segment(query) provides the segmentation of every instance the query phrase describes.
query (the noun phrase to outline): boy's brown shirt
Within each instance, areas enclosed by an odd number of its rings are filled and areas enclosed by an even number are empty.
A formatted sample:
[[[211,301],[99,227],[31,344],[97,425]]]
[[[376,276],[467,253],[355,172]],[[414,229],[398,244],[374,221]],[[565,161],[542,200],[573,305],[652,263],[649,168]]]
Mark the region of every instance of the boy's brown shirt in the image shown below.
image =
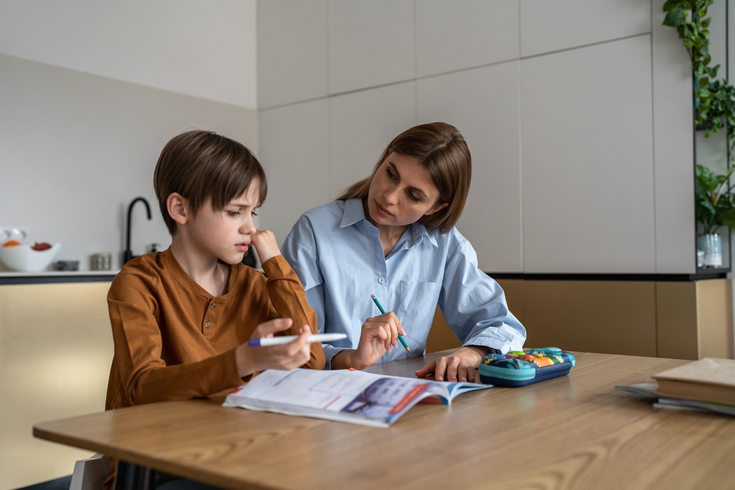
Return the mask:
[[[128,262],[114,280],[108,294],[108,303],[115,349],[107,391],[106,410],[160,401],[204,397],[242,384],[235,360],[235,348],[249,340],[257,325],[275,318],[293,318],[293,326],[283,334],[296,334],[302,325],[309,325],[316,334],[316,315],[307,302],[304,290],[297,276],[282,256],[276,256],[263,264],[265,275],[241,264],[232,266],[228,292],[215,298],[195,282],[179,265],[170,250],[145,255]],[[312,343],[311,359],[304,367],[322,369],[326,361],[320,343]]]

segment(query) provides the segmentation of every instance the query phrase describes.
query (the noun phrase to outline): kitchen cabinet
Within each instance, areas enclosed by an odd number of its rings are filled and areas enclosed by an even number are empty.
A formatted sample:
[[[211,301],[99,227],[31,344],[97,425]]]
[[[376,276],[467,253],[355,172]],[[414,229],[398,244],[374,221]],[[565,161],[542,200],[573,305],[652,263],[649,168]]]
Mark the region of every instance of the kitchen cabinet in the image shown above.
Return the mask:
[[[32,438],[32,426],[40,422],[104,410],[107,380],[113,353],[113,345],[106,300],[110,281],[84,283],[0,285],[0,488],[17,488],[71,474],[76,460],[89,457],[90,453]]]
[[[509,307],[527,329],[526,347],[559,347],[565,350],[699,360],[703,357],[733,358],[733,328],[732,283],[730,279],[720,278],[701,280],[656,280],[654,275],[651,280],[584,280],[502,279],[497,281],[504,289]],[[459,342],[450,330],[438,310],[427,344],[427,351],[432,352],[460,346]]]

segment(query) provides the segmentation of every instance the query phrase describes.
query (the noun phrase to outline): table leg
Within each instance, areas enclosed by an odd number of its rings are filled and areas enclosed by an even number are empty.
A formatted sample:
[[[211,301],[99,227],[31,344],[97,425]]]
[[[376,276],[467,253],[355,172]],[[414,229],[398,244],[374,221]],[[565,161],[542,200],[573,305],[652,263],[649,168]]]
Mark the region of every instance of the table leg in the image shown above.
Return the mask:
[[[113,490],[154,490],[155,486],[154,477],[156,472],[152,469],[123,461],[118,461]]]

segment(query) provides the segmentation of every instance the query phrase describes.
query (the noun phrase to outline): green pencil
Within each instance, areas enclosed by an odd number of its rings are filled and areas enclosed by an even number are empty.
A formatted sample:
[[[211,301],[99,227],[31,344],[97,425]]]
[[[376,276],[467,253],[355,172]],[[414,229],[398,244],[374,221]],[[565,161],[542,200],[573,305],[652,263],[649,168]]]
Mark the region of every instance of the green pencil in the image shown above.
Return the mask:
[[[386,313],[374,294],[371,296],[373,300],[383,315]],[[398,338],[401,343],[404,347],[407,352],[410,352],[410,349],[403,338],[399,332],[398,337]]]

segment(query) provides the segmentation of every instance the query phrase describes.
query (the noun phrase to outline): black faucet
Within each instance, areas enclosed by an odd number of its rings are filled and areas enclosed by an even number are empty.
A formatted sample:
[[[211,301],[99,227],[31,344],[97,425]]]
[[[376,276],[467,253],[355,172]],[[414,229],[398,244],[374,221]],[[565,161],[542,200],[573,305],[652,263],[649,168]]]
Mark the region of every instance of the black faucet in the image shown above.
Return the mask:
[[[126,245],[126,249],[124,252],[123,264],[134,258],[132,251],[130,247],[131,235],[131,216],[132,210],[137,201],[141,201],[145,206],[147,214],[147,219],[151,221],[151,213],[149,205],[146,199],[142,197],[136,197],[130,204],[127,211],[127,226]]]

